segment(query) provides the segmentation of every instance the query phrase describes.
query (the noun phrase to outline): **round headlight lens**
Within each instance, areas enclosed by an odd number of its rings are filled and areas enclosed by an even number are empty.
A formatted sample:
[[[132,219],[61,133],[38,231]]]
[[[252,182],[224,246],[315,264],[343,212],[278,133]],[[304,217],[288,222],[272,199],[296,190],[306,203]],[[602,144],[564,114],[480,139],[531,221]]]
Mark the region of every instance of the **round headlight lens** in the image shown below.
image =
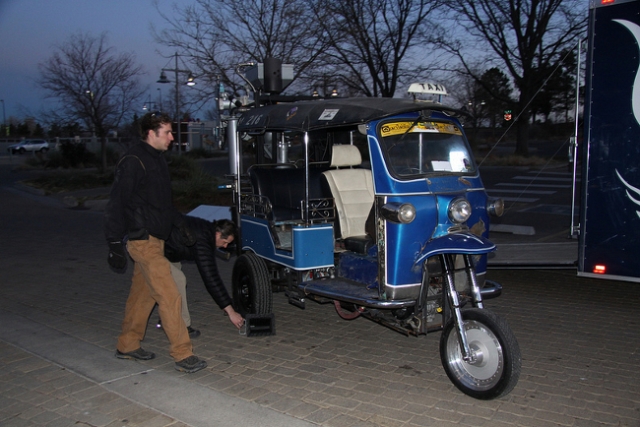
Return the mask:
[[[398,220],[402,223],[410,223],[415,219],[416,213],[415,207],[409,203],[405,203],[400,206],[398,210]]]
[[[462,223],[466,222],[471,215],[472,211],[472,208],[469,202],[464,198],[457,198],[450,202],[448,211],[448,215],[451,220],[456,223]]]

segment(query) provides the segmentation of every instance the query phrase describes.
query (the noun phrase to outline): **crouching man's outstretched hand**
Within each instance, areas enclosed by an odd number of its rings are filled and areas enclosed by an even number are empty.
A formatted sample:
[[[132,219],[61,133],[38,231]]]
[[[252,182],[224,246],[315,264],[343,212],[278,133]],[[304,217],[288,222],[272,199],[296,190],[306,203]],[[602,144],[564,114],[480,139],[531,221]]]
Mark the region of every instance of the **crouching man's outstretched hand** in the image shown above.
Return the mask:
[[[236,328],[240,329],[244,323],[245,321],[241,315],[235,311],[231,305],[225,307],[224,310],[228,316],[231,322]]]

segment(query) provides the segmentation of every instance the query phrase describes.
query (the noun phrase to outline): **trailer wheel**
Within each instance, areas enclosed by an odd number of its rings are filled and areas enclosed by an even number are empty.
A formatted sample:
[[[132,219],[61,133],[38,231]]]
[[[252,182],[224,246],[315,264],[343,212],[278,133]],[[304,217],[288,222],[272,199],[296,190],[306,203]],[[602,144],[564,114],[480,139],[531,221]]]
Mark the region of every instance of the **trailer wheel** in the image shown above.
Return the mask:
[[[488,310],[474,308],[461,311],[469,345],[476,356],[476,361],[472,364],[463,360],[460,344],[454,325],[453,319],[449,320],[443,330],[440,341],[440,351],[441,361],[448,377],[459,390],[472,397],[485,400],[493,399],[508,394],[517,384],[521,369],[521,356],[518,342],[505,320]]]
[[[272,311],[272,293],[269,272],[264,260],[250,251],[238,257],[233,267],[232,278],[233,308],[239,313],[244,316],[247,314],[270,314]]]

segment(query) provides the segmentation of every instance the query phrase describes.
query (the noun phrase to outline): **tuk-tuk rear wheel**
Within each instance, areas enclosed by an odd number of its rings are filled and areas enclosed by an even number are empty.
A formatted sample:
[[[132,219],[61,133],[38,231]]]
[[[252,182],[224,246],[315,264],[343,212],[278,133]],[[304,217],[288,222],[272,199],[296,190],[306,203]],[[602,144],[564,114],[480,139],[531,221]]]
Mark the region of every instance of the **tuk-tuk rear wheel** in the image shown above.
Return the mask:
[[[232,276],[232,283],[233,305],[234,309],[243,316],[247,314],[270,314],[272,311],[272,294],[271,283],[268,269],[264,260],[252,252],[248,252],[239,256],[234,265]]]
[[[505,320],[490,311],[483,309],[472,308],[462,311],[462,316],[469,346],[476,357],[476,361],[472,363],[466,362],[463,358],[459,340],[454,325],[453,319],[449,320],[443,330],[440,341],[440,351],[441,361],[448,377],[459,390],[472,397],[485,400],[493,399],[507,394],[514,388],[518,381],[521,369],[521,356],[518,342]]]

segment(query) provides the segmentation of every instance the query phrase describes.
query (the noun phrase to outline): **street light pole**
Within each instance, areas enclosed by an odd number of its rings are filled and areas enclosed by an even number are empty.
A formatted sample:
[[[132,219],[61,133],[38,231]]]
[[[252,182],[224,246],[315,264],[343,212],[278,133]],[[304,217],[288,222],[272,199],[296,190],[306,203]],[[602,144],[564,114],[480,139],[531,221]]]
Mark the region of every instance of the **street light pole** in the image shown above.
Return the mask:
[[[178,151],[180,155],[182,151],[181,138],[181,119],[180,115],[179,94],[179,88],[178,65],[178,55],[176,51],[175,56],[175,70],[174,68],[175,74],[175,97],[176,111],[177,131],[177,135]]]
[[[166,71],[175,73],[175,97],[176,109],[177,135],[178,151],[181,155],[182,150],[181,143],[181,134],[180,101],[179,86],[180,88],[179,79],[179,72],[190,74],[187,80],[187,85],[191,86],[195,85],[194,79],[191,74],[188,70],[182,70],[178,68],[178,54],[176,51],[175,55],[175,69],[170,69],[162,68],[162,72],[160,78],[157,82],[160,83],[169,83],[169,81],[164,73]]]
[[[143,111],[148,111],[155,110],[156,108],[156,103],[152,101],[151,100],[151,95],[149,95],[148,99],[143,106]]]

